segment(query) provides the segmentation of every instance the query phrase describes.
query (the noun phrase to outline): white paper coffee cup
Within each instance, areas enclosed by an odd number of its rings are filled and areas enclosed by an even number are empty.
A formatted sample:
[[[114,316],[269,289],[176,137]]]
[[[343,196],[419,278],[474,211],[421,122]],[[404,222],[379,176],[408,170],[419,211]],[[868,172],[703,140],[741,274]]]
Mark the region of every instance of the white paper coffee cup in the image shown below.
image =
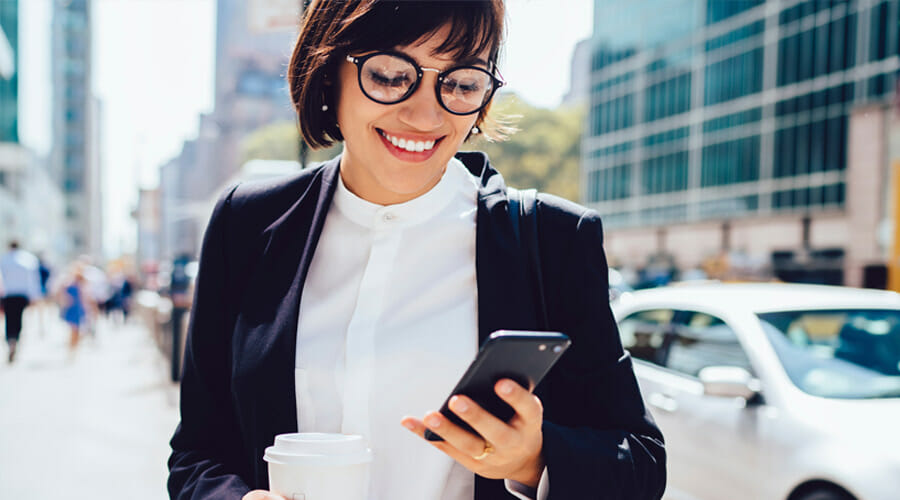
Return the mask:
[[[367,500],[369,485],[369,466],[373,457],[361,436],[355,435],[316,433],[293,433],[277,435],[273,446],[266,448],[264,458],[268,465],[269,489],[289,500]]]

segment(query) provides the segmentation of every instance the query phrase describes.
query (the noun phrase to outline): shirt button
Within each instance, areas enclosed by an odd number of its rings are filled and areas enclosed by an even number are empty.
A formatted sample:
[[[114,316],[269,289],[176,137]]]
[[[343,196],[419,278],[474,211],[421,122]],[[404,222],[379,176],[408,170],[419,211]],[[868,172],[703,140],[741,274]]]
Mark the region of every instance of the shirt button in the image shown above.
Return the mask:
[[[382,215],[382,220],[385,222],[389,222],[393,221],[396,217],[393,213],[388,212]]]

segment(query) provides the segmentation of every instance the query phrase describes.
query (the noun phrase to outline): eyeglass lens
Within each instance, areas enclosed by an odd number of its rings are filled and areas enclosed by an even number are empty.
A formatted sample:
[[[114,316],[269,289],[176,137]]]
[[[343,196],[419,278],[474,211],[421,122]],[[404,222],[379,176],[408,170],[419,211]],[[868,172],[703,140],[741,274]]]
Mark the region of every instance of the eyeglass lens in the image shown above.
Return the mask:
[[[389,54],[377,54],[365,60],[360,70],[360,81],[363,91],[372,99],[382,103],[389,104],[403,101],[414,89],[418,77],[416,67],[408,60]],[[441,82],[438,97],[445,108],[454,113],[465,114],[474,112],[482,108],[490,97],[494,84],[492,76],[486,71],[478,69],[462,67],[445,73]]]

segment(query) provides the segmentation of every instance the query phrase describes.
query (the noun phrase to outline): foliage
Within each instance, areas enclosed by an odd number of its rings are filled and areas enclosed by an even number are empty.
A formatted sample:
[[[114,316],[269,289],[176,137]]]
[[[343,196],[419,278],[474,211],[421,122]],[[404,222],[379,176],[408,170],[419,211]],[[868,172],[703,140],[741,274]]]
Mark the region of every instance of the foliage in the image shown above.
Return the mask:
[[[578,202],[579,185],[580,143],[584,113],[582,108],[562,108],[555,110],[535,108],[511,93],[498,96],[491,114],[502,120],[505,116],[511,118],[517,131],[504,141],[490,142],[482,138],[468,141],[462,149],[483,151],[488,154],[494,167],[503,175],[507,184],[519,188],[536,188],[541,191],[558,195]]]
[[[241,143],[241,164],[253,159],[274,160],[290,160],[297,161],[299,156],[300,135],[298,125],[294,122],[283,121],[261,127],[246,137]],[[337,155],[342,147],[338,144],[326,149],[314,151],[308,150],[308,163],[325,161]]]
[[[502,141],[490,142],[479,136],[464,144],[462,150],[481,150],[488,154],[494,167],[502,174],[509,185],[521,188],[533,188],[577,201],[579,194],[580,137],[584,111],[578,108],[551,110],[533,107],[511,93],[498,95],[493,106],[492,115],[503,121],[511,120],[517,131]],[[249,135],[242,143],[242,163],[252,159],[294,160],[298,158],[299,133],[296,122],[280,122],[263,127]],[[335,145],[328,149],[309,152],[308,162],[324,161],[338,154],[341,146]]]

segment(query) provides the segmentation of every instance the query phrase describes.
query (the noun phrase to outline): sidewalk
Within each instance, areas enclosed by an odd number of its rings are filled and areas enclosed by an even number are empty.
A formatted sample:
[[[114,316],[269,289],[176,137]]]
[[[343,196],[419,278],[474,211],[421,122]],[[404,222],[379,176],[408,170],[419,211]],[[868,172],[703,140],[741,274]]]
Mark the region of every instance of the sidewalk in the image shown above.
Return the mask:
[[[66,327],[48,315],[49,325],[42,337],[27,321],[15,363],[7,365],[5,342],[0,350],[0,498],[15,498],[87,500],[121,499],[138,500],[163,500],[167,498],[165,483],[167,476],[168,441],[178,421],[178,388],[168,380],[168,368],[146,331],[136,323],[118,327],[106,321],[99,324],[95,338],[85,338],[72,357],[67,350],[68,333]]]

